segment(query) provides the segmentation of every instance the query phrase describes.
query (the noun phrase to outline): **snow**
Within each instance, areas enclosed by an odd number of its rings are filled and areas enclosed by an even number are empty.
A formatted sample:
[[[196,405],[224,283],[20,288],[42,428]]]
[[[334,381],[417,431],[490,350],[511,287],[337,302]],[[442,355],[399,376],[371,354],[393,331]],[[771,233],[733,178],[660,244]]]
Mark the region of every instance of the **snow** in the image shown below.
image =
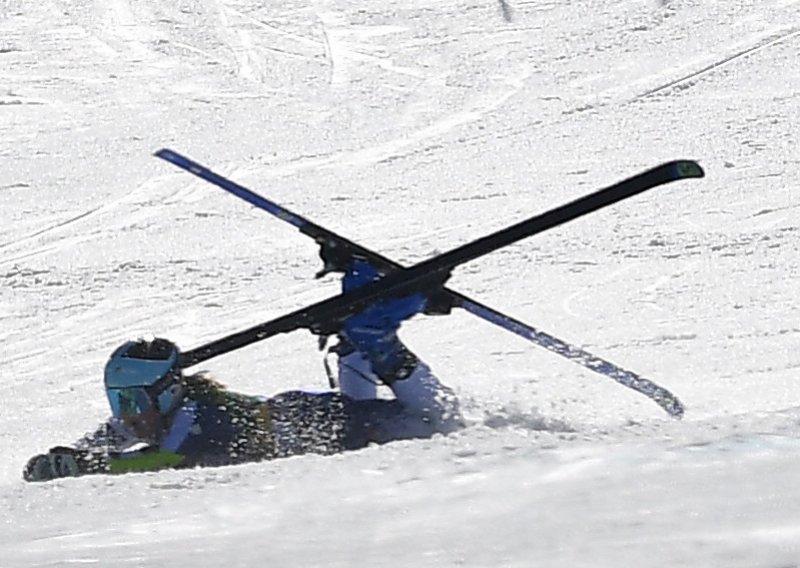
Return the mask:
[[[716,2],[693,0],[508,2],[513,20],[504,20],[500,2],[402,1],[103,0],[0,0],[0,362],[0,550],[2,567],[99,565],[104,566],[665,566],[784,567],[800,565],[800,452],[798,183],[800,1]],[[187,349],[267,320],[335,293],[336,279],[313,280],[320,265],[314,245],[289,226],[152,156],[161,147],[171,147],[303,215],[404,264],[414,263],[671,159],[697,159],[708,177],[665,186],[474,261],[454,272],[450,287],[668,387],[688,406],[684,420],[672,421],[653,401],[460,311],[449,317],[418,317],[403,328],[403,337],[463,399],[470,427],[450,437],[392,444],[332,457],[308,456],[235,467],[23,483],[20,471],[29,457],[91,431],[107,414],[100,370],[115,345],[146,333],[169,337]],[[209,361],[205,366],[233,389],[262,394],[326,384],[316,337],[296,331]]]

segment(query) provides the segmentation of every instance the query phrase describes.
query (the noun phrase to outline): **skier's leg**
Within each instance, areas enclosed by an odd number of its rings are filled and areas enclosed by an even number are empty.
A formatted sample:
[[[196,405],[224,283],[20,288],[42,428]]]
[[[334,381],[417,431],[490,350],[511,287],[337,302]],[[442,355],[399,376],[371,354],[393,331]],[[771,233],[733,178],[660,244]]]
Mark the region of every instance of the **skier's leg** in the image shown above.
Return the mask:
[[[369,361],[363,354],[355,350],[343,340],[339,347],[338,372],[338,382],[341,393],[355,400],[377,399],[377,387],[379,383],[379,379],[373,372]]]
[[[361,368],[370,371],[369,376],[375,376],[391,388],[396,398],[408,412],[421,418],[427,422],[437,431],[452,431],[462,424],[458,400],[453,391],[441,383],[433,373],[428,365],[423,362],[404,345],[394,331],[381,334],[374,333],[366,334],[351,333],[351,339],[355,338],[359,364],[366,366]]]
[[[387,299],[364,309],[346,320],[340,333],[362,358],[359,363],[368,362],[372,373],[392,389],[397,399],[409,413],[420,417],[438,431],[450,430],[461,422],[457,400],[452,390],[441,384],[427,365],[423,363],[400,341],[397,332],[402,322],[423,311],[427,302],[425,294],[417,293],[407,297]],[[343,292],[379,279],[380,275],[376,269],[363,260],[355,260],[343,277]]]

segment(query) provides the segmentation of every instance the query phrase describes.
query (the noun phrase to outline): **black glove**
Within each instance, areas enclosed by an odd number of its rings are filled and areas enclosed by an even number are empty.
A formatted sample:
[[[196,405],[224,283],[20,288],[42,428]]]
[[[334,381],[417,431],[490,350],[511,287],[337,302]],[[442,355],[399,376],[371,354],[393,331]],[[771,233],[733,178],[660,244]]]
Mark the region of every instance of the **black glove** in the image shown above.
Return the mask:
[[[53,447],[45,454],[35,456],[28,461],[23,472],[23,479],[30,482],[45,481],[66,477],[76,477],[88,473],[98,473],[107,470],[107,460],[98,455],[68,447]]]

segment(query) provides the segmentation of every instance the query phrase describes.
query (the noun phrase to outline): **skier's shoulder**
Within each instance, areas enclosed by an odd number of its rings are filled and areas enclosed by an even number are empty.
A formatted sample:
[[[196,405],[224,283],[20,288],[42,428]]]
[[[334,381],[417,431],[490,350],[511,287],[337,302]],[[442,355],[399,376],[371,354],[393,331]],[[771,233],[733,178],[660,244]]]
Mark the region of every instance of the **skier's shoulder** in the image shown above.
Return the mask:
[[[175,452],[185,456],[189,464],[218,465],[240,461],[251,455],[262,459],[270,454],[270,411],[265,398],[240,393],[230,390],[207,373],[199,373],[183,377],[184,400],[170,418],[170,425],[161,442],[161,449]]]

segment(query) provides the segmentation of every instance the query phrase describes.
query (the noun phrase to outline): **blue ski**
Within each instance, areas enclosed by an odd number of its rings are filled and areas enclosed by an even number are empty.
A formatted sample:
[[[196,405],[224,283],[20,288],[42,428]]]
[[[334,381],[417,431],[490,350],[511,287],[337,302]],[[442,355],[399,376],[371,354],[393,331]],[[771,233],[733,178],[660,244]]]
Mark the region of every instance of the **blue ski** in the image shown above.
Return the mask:
[[[458,292],[442,288],[451,307],[460,307],[481,318],[609,378],[654,400],[671,416],[679,418],[684,414],[684,407],[674,394],[653,382],[553,336],[471,299]],[[384,273],[405,272],[409,270],[389,259],[318,225],[189,159],[169,149],[158,150],[155,155],[221,188],[288,223],[320,244],[330,243],[352,255],[366,259]],[[662,177],[648,181],[647,188],[683,178],[702,177],[703,171],[695,162],[681,161],[664,165],[649,172],[659,171]],[[589,211],[611,203],[592,204],[587,201],[597,194],[593,194],[584,199]],[[644,190],[640,188],[615,200],[619,200]],[[455,257],[453,266],[465,261]],[[198,362],[215,355],[201,356]],[[476,244],[470,243],[472,255]],[[487,240],[497,235],[491,235],[482,240]],[[628,179],[617,186],[632,181]],[[499,247],[492,243],[492,250]],[[202,348],[193,350],[199,354]],[[518,240],[519,236],[515,235],[513,239]]]

